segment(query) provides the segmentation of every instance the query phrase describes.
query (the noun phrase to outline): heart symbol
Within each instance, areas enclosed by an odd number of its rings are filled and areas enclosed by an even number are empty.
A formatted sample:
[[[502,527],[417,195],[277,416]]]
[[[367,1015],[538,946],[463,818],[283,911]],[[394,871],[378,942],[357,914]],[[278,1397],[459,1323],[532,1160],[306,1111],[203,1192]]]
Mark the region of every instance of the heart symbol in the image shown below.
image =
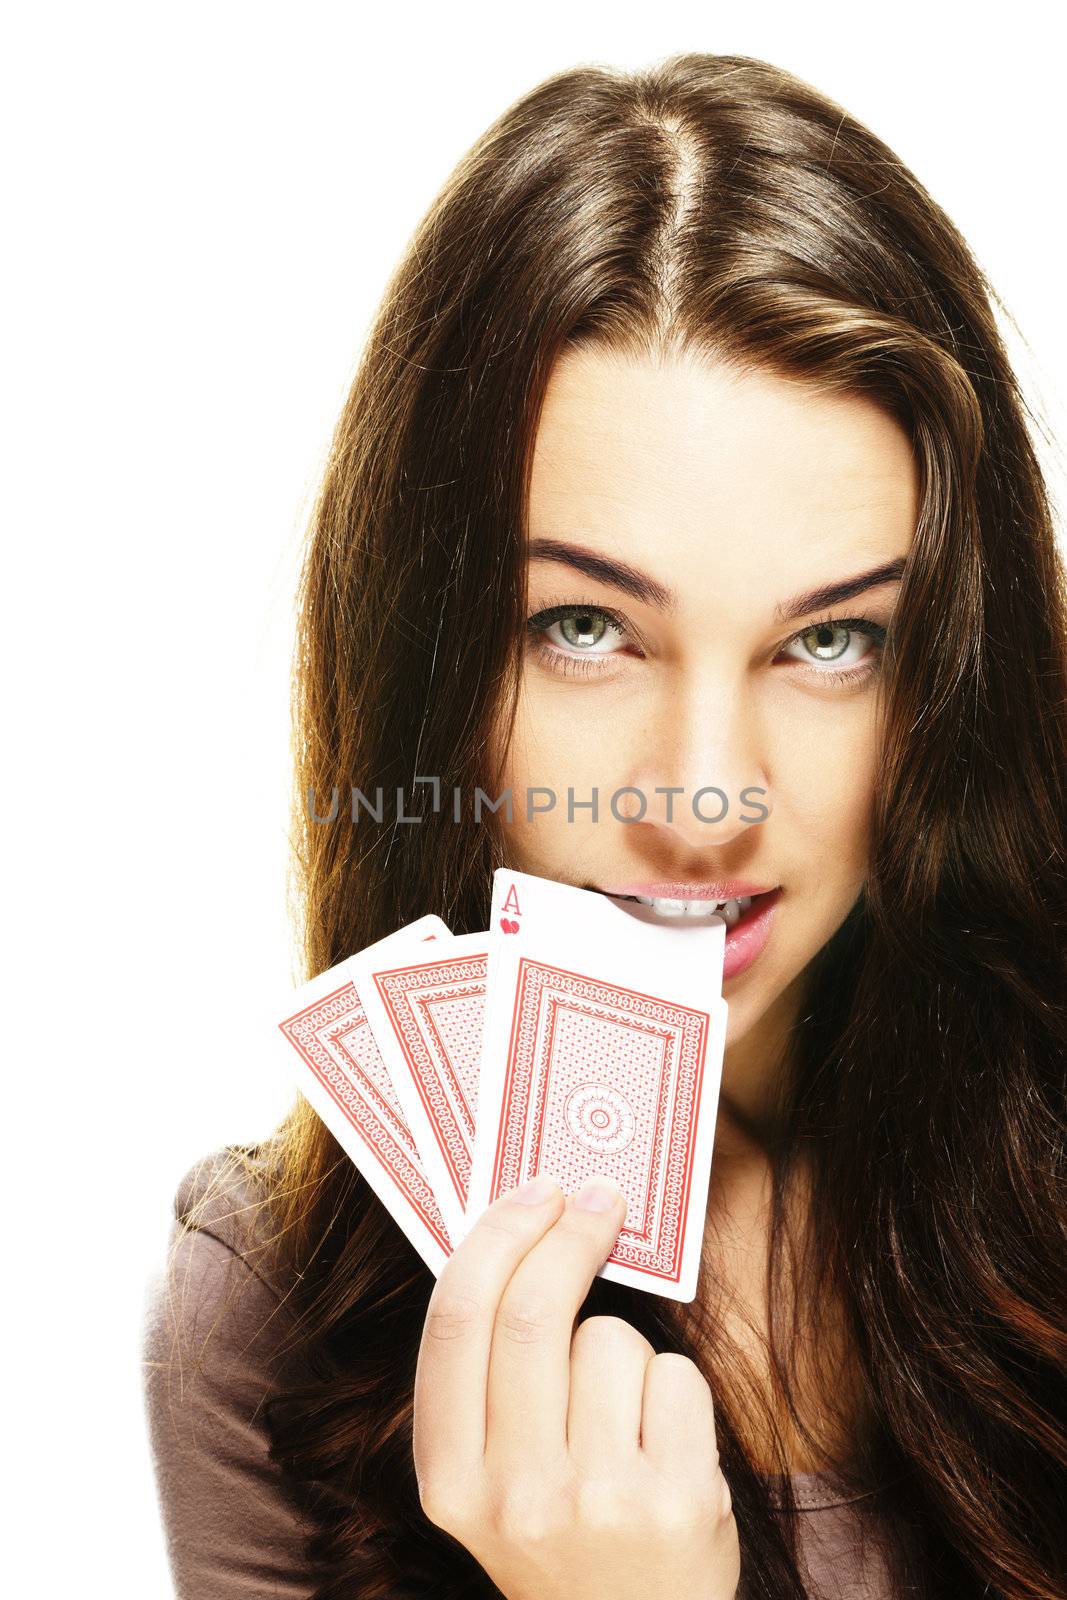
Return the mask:
[[[500,925],[504,933],[509,934],[516,934],[519,930],[519,922],[502,917],[500,920]]]

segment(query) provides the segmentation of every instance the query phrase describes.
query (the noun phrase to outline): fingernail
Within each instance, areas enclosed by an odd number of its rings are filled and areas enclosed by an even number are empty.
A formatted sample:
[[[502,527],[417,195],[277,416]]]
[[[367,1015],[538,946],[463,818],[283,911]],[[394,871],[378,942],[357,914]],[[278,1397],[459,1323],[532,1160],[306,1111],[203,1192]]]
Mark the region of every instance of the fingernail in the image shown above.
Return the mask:
[[[555,1179],[549,1173],[540,1173],[513,1191],[511,1198],[523,1204],[530,1205],[541,1204],[551,1196],[559,1187]]]
[[[613,1208],[621,1195],[621,1191],[609,1178],[593,1177],[585,1181],[574,1196],[574,1204],[576,1208],[594,1212],[607,1212]]]

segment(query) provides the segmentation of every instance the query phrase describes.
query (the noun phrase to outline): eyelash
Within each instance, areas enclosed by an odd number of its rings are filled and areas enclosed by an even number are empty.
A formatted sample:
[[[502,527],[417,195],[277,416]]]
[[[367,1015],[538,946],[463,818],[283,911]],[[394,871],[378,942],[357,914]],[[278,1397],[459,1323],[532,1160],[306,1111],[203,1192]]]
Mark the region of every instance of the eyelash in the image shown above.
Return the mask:
[[[594,663],[607,657],[602,653],[599,658],[589,655],[569,654],[557,646],[546,643],[541,636],[550,626],[568,616],[589,615],[602,618],[621,633],[630,635],[622,617],[602,606],[577,602],[561,602],[542,609],[527,619],[526,628],[538,659],[549,669],[561,676],[588,676],[602,672],[605,668]],[[822,682],[849,685],[874,675],[879,669],[887,631],[884,626],[866,618],[825,616],[808,624],[785,640],[780,648],[785,648],[824,626],[841,629],[870,638],[877,647],[874,664],[842,670],[821,669],[813,663],[809,669]]]

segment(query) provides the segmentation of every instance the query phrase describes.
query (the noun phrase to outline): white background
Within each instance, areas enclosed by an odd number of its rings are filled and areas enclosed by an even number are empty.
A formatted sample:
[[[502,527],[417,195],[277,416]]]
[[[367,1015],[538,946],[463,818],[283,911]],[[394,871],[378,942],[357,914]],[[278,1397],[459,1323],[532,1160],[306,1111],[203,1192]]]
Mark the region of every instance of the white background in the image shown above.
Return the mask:
[[[1016,318],[1033,354],[1011,342],[1031,393],[1063,440],[1064,321],[1060,283],[1063,97],[1060,52],[1039,6],[763,5],[741,21],[737,5],[374,5],[141,3],[25,7],[3,40],[0,94],[5,172],[3,265],[4,629],[7,747],[6,1168],[8,1323],[24,1345],[6,1364],[4,1457],[17,1467],[15,1541],[29,1562],[21,1593],[151,1596],[170,1592],[140,1408],[139,1343],[144,1285],[161,1260],[174,1187],[192,1161],[223,1144],[268,1133],[290,1098],[267,1054],[258,1018],[297,973],[285,905],[289,657],[296,555],[322,458],[379,294],[418,219],[464,150],[507,105],[549,73],[586,60],[634,68],[684,48],[758,56],[793,71],[844,104],[890,144],[954,218]]]

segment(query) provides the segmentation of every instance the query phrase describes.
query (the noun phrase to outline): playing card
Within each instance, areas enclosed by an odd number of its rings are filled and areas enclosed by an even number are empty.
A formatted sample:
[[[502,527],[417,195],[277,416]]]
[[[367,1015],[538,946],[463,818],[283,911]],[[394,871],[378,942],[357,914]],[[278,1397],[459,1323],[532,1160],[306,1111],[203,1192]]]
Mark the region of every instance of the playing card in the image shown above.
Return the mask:
[[[615,1179],[628,1200],[625,1223],[600,1276],[682,1301],[693,1300],[699,1270],[728,1008],[721,995],[726,926],[721,918],[665,925],[641,905],[622,905],[604,895],[502,868],[494,873],[489,991],[483,1035],[475,1153],[463,1233],[497,1197],[541,1171],[549,1171],[570,1194],[590,1175],[605,1174]]]
[[[474,1140],[485,993],[488,933],[452,936],[444,948],[407,947],[400,951],[377,946],[350,959],[348,967],[452,1239],[460,1237],[468,1192]]]
[[[283,1049],[289,1073],[436,1277],[455,1245],[419,1157],[412,1133],[365,1014],[346,960],[294,990],[273,1030]],[[429,941],[451,944],[451,935],[444,921],[430,914],[367,948],[377,955],[399,957]]]

